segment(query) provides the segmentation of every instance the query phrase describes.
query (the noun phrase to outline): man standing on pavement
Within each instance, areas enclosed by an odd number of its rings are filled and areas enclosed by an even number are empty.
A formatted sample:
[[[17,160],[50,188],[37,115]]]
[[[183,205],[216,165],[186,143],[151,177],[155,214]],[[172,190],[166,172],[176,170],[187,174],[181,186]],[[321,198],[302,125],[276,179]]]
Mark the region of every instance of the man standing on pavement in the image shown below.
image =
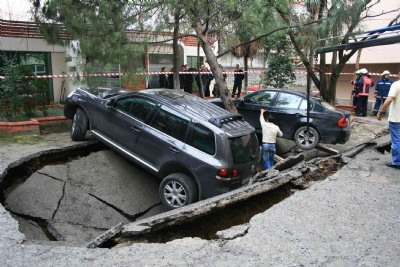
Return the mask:
[[[237,97],[239,98],[241,94],[242,82],[242,81],[244,78],[244,73],[242,69],[239,69],[239,64],[236,64],[236,66],[234,72],[234,82],[232,94],[232,98],[234,98],[236,92],[236,88],[238,90],[238,94]]]
[[[396,169],[400,169],[400,80],[393,83],[390,88],[387,98],[383,105],[379,110],[376,117],[380,121],[382,117],[382,113],[386,111],[386,109],[390,106],[388,121],[389,121],[389,127],[391,138],[392,146],[391,144],[392,162],[386,165]],[[398,76],[400,79],[400,67],[398,70]]]
[[[389,77],[390,73],[388,70],[384,70],[382,74],[382,79],[379,80],[376,85],[375,90],[374,96],[376,100],[373,111],[373,115],[376,116],[378,111],[380,107],[385,101],[388,95],[389,90],[393,82]],[[385,113],[382,114],[385,115]]]
[[[281,131],[278,126],[270,122],[269,121],[269,113],[264,114],[266,110],[262,109],[260,111],[260,122],[262,130],[262,148],[261,153],[264,166],[266,170],[274,166],[274,158],[276,149],[275,146],[277,136],[281,137],[283,135]]]
[[[367,69],[364,68],[360,70],[361,74],[361,77],[356,81],[355,86],[357,87],[356,91],[356,95],[358,95],[357,105],[356,112],[355,116],[361,116],[366,117],[367,115],[367,111],[368,99],[370,87],[374,86],[374,84],[369,74]]]

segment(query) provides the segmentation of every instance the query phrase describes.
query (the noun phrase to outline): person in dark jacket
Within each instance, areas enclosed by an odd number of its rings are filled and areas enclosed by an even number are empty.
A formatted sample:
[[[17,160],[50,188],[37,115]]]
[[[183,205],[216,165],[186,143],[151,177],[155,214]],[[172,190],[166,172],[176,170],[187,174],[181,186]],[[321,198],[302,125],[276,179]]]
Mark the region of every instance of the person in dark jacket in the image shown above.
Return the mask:
[[[160,88],[168,88],[168,81],[166,71],[167,73],[166,67],[162,67],[161,70],[161,72],[163,73],[159,74],[159,84]]]
[[[382,79],[379,80],[376,85],[375,89],[374,96],[376,100],[373,111],[373,115],[376,116],[380,107],[384,103],[388,96],[389,90],[393,82],[389,77],[390,73],[388,70],[384,70],[382,74]],[[383,112],[382,115],[386,115],[386,112]]]
[[[361,76],[360,70],[358,70],[354,73],[356,74],[356,78],[355,80],[351,80],[350,84],[354,85],[352,91],[352,104],[354,108],[357,106],[358,95],[356,95],[356,88],[355,84],[356,82]]]
[[[168,79],[168,88],[170,89],[174,89],[174,83],[173,79],[174,81],[173,75],[174,69],[173,67],[169,70],[170,74],[169,72],[167,79]]]
[[[189,93],[192,94],[192,90],[193,80],[194,82],[193,74],[187,73],[189,74],[185,74],[185,78],[184,91]],[[188,64],[185,64],[185,72],[191,72],[191,71]]]
[[[374,84],[369,74],[367,69],[364,68],[360,70],[361,74],[361,77],[356,81],[355,86],[357,87],[356,90],[356,95],[358,96],[356,112],[355,116],[362,116],[366,117],[367,115],[367,108],[368,102],[369,90]]]
[[[232,93],[232,98],[234,98],[236,91],[237,89],[238,91],[237,97],[238,99],[241,95],[242,82],[245,76],[243,70],[239,68],[239,64],[236,64],[234,72],[234,83]]]
[[[183,73],[187,70],[186,69],[185,65],[182,65],[181,68],[181,70],[179,74],[180,88],[182,90],[186,89],[185,88],[186,80],[186,75]]]

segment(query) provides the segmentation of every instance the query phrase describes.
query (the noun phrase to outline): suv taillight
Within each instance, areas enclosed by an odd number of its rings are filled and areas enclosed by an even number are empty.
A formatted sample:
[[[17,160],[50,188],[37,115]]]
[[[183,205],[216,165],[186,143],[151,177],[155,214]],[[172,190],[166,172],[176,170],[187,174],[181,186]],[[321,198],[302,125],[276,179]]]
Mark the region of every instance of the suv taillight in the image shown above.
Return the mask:
[[[217,178],[223,180],[228,180],[232,179],[240,177],[239,176],[239,171],[235,169],[231,169],[224,168],[217,170]]]
[[[348,125],[348,121],[345,117],[340,119],[339,118],[338,125],[340,127],[346,127]]]

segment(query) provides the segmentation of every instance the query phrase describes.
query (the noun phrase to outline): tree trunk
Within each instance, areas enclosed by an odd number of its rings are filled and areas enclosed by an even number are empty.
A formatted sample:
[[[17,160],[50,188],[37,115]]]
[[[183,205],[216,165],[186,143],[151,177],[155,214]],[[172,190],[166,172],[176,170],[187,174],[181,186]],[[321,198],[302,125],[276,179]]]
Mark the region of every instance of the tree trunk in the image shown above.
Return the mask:
[[[244,57],[244,72],[245,70],[244,88],[242,88],[242,91],[244,91],[246,95],[247,91],[248,85],[248,57],[246,54]]]
[[[204,52],[213,74],[214,78],[219,90],[220,96],[224,104],[226,110],[231,111],[229,112],[237,113],[237,110],[232,101],[231,95],[226,83],[223,78],[222,72],[217,61],[217,57],[215,56],[212,48],[207,36],[203,35],[203,28],[200,22],[196,22],[196,23],[194,28],[198,37],[201,41]]]
[[[180,63],[180,58],[178,41],[179,31],[179,26],[180,16],[179,11],[177,11],[174,17],[174,22],[173,41],[173,47],[174,61],[173,59],[174,72],[173,77],[174,89],[180,89],[179,72],[181,70]]]

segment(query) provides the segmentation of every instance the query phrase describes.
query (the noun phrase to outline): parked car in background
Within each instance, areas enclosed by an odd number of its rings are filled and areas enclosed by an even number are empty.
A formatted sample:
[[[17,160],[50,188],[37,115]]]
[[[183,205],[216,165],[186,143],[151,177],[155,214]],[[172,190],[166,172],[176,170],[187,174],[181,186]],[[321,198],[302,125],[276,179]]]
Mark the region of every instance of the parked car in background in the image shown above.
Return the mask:
[[[239,112],[244,118],[248,122],[255,128],[258,134],[261,134],[261,126],[259,121],[260,109],[266,109],[270,114],[270,121],[279,126],[283,134],[283,138],[294,140],[297,146],[305,150],[312,149],[320,142],[328,144],[343,143],[349,140],[351,132],[350,119],[351,113],[347,111],[337,109],[333,107],[328,103],[320,98],[310,97],[309,122],[309,126],[307,131],[307,99],[305,94],[284,89],[271,88],[258,90],[243,97],[233,100]],[[223,102],[219,99],[214,99],[209,101],[218,106],[223,107]]]
[[[164,205],[171,209],[177,208],[236,189],[247,183],[252,176],[257,172],[257,165],[260,155],[260,150],[254,128],[244,120],[240,114],[233,114],[205,100],[179,90],[163,89],[150,89],[136,92],[107,88],[79,88],[68,96],[65,103],[64,112],[67,118],[72,119],[71,138],[76,141],[84,140],[87,130],[91,129],[91,134],[99,140],[125,156],[132,161],[146,169],[161,179],[159,194]]]

